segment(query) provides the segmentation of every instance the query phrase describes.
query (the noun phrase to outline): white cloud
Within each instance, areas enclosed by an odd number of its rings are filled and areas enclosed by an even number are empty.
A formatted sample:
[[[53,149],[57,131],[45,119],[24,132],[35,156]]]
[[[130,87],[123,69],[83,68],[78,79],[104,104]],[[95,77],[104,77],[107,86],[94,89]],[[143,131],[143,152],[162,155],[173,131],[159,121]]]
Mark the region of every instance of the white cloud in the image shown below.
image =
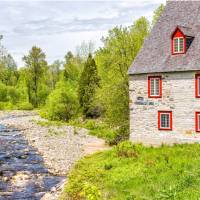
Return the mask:
[[[43,1],[36,0],[28,1],[19,1],[1,0],[0,3],[1,10],[0,15],[0,34],[4,34],[4,40],[3,42],[9,52],[11,52],[19,64],[22,65],[21,57],[30,49],[32,45],[38,45],[47,53],[49,63],[56,59],[62,59],[65,53],[69,50],[74,50],[77,45],[81,43],[82,40],[94,40],[99,47],[100,43],[100,38],[105,34],[107,30],[117,25],[130,25],[133,21],[141,16],[145,16],[151,19],[153,11],[160,3],[166,2],[162,0],[145,0],[139,1],[135,0],[113,1],[57,1],[53,0]]]

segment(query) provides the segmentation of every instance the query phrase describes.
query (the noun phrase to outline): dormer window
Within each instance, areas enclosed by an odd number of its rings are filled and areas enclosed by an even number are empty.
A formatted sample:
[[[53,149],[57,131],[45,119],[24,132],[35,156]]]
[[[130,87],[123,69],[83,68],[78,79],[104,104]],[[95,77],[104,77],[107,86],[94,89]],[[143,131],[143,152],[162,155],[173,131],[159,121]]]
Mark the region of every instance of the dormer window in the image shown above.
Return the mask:
[[[181,54],[185,54],[186,52],[189,48],[192,43],[192,42],[194,38],[192,31],[192,29],[187,27],[178,26],[173,33],[171,37],[172,45],[171,43],[172,51],[172,55]]]

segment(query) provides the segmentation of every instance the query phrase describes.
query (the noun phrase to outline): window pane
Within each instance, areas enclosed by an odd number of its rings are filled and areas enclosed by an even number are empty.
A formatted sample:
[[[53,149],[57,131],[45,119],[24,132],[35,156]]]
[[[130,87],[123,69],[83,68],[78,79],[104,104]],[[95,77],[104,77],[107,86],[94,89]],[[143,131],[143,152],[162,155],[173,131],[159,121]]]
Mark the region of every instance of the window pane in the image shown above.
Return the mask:
[[[183,38],[179,38],[179,52],[183,52],[184,48],[184,39]]]
[[[174,41],[174,52],[178,52],[178,38],[175,38]]]
[[[162,114],[161,117],[161,127],[165,127],[165,115]]]
[[[150,87],[151,93],[151,95],[155,95],[154,87],[155,89],[154,83],[154,79],[153,78],[149,79],[152,81],[150,81],[151,87],[150,85],[151,89]]]
[[[155,91],[155,93],[158,97],[159,95],[159,79],[154,80],[156,81],[155,88],[156,86]]]
[[[168,114],[161,114],[161,128],[170,128],[170,115]]]

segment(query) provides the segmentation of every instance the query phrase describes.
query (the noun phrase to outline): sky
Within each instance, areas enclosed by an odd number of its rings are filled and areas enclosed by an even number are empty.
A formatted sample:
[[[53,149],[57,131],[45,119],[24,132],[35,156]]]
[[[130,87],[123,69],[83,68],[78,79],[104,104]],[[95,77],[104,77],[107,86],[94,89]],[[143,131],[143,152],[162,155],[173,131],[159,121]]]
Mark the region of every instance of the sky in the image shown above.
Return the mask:
[[[3,39],[2,44],[14,58],[20,68],[24,64],[22,60],[23,55],[27,55],[32,46],[37,45],[46,53],[48,62],[51,63],[58,59],[62,60],[67,51],[76,52],[76,47],[84,41],[86,42],[90,41],[94,42],[96,48],[102,45],[101,40],[102,36],[106,36],[108,30],[118,25],[129,26],[137,19],[142,16],[147,17],[150,21],[152,18],[153,12],[161,3],[165,4],[166,0],[125,0],[117,1],[112,0],[86,1],[76,0],[72,1],[38,0],[0,0],[0,5],[1,9],[0,16],[0,35],[3,35]]]

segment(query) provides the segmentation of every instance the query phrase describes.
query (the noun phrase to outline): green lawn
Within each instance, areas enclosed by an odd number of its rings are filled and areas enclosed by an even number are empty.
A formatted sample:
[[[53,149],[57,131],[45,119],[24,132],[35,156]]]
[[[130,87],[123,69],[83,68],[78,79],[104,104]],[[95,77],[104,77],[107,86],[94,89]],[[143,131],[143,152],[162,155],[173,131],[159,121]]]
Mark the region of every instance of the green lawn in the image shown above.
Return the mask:
[[[171,200],[175,199],[180,200],[196,200],[200,199],[200,145],[196,144],[192,145],[177,145],[173,147],[164,146],[159,148],[146,148],[139,145],[135,146],[126,142],[120,146],[116,147],[109,151],[97,153],[93,155],[86,157],[78,162],[75,167],[71,172],[68,183],[60,199],[72,199],[80,199],[95,200],[99,199],[114,200],[156,200],[167,199]]]

